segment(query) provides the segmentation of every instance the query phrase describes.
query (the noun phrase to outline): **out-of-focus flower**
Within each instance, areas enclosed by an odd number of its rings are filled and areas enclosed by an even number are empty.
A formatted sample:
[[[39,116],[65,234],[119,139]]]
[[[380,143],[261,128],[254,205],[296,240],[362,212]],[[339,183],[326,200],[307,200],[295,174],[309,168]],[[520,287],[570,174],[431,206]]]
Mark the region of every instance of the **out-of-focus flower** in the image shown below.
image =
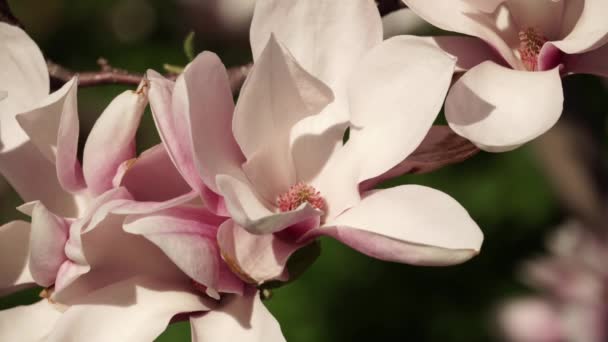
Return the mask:
[[[426,187],[409,185],[379,191],[359,192],[359,183],[378,176],[404,160],[424,138],[441,106],[453,72],[454,60],[433,46],[403,36],[382,42],[381,21],[373,1],[324,1],[320,2],[258,1],[251,32],[251,39],[255,62],[235,109],[225,68],[215,55],[206,51],[194,60],[175,83],[149,71],[151,105],[160,134],[178,168],[181,160],[189,160],[180,167],[192,170],[192,159],[199,173],[183,172],[190,185],[202,182],[213,191],[224,196],[229,219],[221,225],[217,237],[223,258],[244,281],[254,284],[287,277],[285,265],[291,253],[321,235],[331,236],[364,253],[385,260],[424,265],[445,265],[463,262],[478,253],[482,240],[482,233],[463,208],[446,194]],[[188,248],[163,249],[174,259],[194,260],[188,267],[196,269],[196,258],[185,254],[199,243],[191,238]],[[146,235],[150,225],[142,218],[130,221],[126,228]],[[342,143],[349,122],[351,126],[348,142]]]
[[[536,297],[518,298],[504,304],[498,314],[499,323],[506,337],[515,342],[554,342],[565,341],[588,342],[602,342],[608,338],[608,328],[605,323],[608,318],[608,272],[605,267],[605,261],[608,257],[608,244],[576,223],[572,222],[563,226],[550,241],[548,245],[551,255],[526,263],[524,269],[524,281],[537,289],[541,293]]]
[[[458,32],[479,38],[463,37],[435,37],[435,43],[459,58],[460,68],[469,69],[451,88],[446,101],[446,116],[451,128],[484,149],[490,151],[502,151],[515,148],[535,138],[552,127],[561,115],[563,102],[561,76],[577,73],[587,73],[608,76],[608,45],[608,24],[603,13],[608,12],[608,3],[603,0],[583,0],[579,1],[547,0],[528,1],[522,0],[458,0],[452,1],[430,0],[403,0],[410,8],[432,24],[445,30]]]
[[[208,274],[193,278],[183,272],[158,248],[141,236],[127,233],[122,229],[124,215],[152,211],[157,213],[197,199],[198,193],[190,188],[175,168],[162,145],[154,147],[135,160],[134,137],[140,118],[147,103],[147,81],[136,92],[128,91],[115,98],[97,121],[85,143],[82,167],[76,155],[79,131],[76,100],[77,80],[72,80],[55,93],[41,99],[29,98],[25,88],[41,87],[36,77],[31,76],[31,83],[2,83],[3,89],[8,89],[0,122],[3,158],[10,153],[10,160],[19,161],[17,165],[7,164],[7,159],[0,160],[1,170],[8,170],[9,182],[15,184],[23,198],[37,199],[19,208],[32,216],[32,224],[17,220],[0,227],[1,293],[10,292],[35,283],[46,288],[42,293],[43,300],[34,304],[0,311],[0,339],[9,341],[150,341],[156,338],[176,315],[191,314],[194,340],[226,340],[267,341],[266,337],[279,341],[284,340],[276,321],[265,308],[253,289],[244,289],[243,283],[224,266],[225,272],[220,275],[219,252],[199,254],[197,260]],[[3,40],[2,55],[14,67],[7,70],[12,78],[2,79],[17,82],[31,74],[47,82],[45,65],[37,46],[18,28],[0,24],[0,33],[10,38]],[[198,223],[211,225],[215,216],[199,206],[190,206],[190,213],[197,216]],[[216,294],[217,290],[245,295],[225,295],[219,303],[205,295]],[[37,177],[36,182],[56,186],[36,188],[28,185],[29,177]]]

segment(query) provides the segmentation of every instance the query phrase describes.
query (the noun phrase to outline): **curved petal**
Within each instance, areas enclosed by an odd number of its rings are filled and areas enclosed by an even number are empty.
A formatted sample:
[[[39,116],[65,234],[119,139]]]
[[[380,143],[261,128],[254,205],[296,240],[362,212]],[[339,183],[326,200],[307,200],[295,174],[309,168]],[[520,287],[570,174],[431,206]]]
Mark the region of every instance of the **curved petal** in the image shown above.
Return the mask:
[[[466,0],[454,0],[450,1],[436,0],[401,0],[411,9],[430,23],[444,30],[462,33],[480,38],[486,42],[495,49],[509,64],[515,68],[523,67],[521,61],[516,57],[511,48],[514,44],[518,44],[518,29],[514,23],[508,20],[509,16],[500,10],[490,13],[486,11],[488,8],[484,6],[479,6],[478,1]],[[492,1],[489,5],[493,4],[497,1]]]
[[[188,94],[188,109],[192,141],[196,163],[200,176],[207,186],[214,191],[218,192],[215,180],[216,174],[231,174],[240,173],[240,167],[245,159],[238,146],[232,132],[232,123],[234,108],[234,103],[227,73],[225,68],[218,56],[210,52],[203,52],[192,61],[184,71],[183,76]]]
[[[25,286],[35,284],[28,266],[29,241],[30,237],[30,224],[23,221],[13,221],[0,227],[0,268],[2,271],[0,274],[0,295],[7,294],[16,291]]]
[[[567,72],[574,73],[579,73],[592,74],[605,77],[608,77],[608,63],[605,62],[608,60],[608,44],[606,44],[599,48],[582,54],[568,55],[565,58],[565,63]]]
[[[198,283],[208,288],[212,291],[238,293],[242,295],[243,285],[234,275],[232,279],[222,278],[222,273],[227,276],[228,272],[221,273],[221,267],[226,267],[221,259],[216,243],[216,233],[220,224],[224,219],[216,216],[201,208],[189,207],[176,207],[145,215],[134,215],[127,217],[123,227],[125,231],[134,234],[142,235],[157,246],[187,275]],[[213,296],[215,292],[212,292],[208,295]]]
[[[359,172],[359,182],[374,177],[390,169],[415,150],[426,135],[440,110],[450,84],[456,60],[439,49],[418,40],[405,36],[390,38],[368,53],[358,66],[358,71],[351,80],[349,91],[352,127],[349,140],[345,146],[345,153],[356,154],[355,158]],[[374,163],[366,162],[373,159]]]
[[[484,62],[468,72],[453,85],[446,100],[445,110],[447,120],[454,131],[470,140],[483,149],[489,151],[503,151],[512,149],[533,139],[542,134],[552,127],[561,115],[563,104],[563,96],[559,68],[541,72],[529,72],[509,69],[490,62]]]
[[[244,296],[233,296],[227,299],[227,302],[223,302],[220,308],[198,316],[193,316],[190,318],[192,337],[192,342],[223,341],[271,342],[282,342],[286,341],[281,331],[280,325],[264,305],[257,292]]]
[[[190,187],[199,193],[207,205],[214,211],[218,210],[219,201],[218,196],[211,192],[200,177],[197,168],[194,158],[189,117],[189,95],[185,78],[182,73],[175,83],[166,79],[161,75],[149,69],[147,76],[150,82],[149,99],[153,115],[159,134],[169,153],[174,164]]]
[[[52,342],[107,341],[152,341],[164,331],[172,318],[175,314],[210,310],[210,303],[204,302],[200,296],[179,285],[159,282],[153,278],[135,277],[100,289],[81,299],[78,304],[70,307],[63,315],[46,341]]]
[[[506,3],[510,13],[517,26],[521,29],[532,27],[542,32],[544,36],[551,40],[560,38],[563,14],[567,1],[551,1],[553,0],[541,1],[513,0],[508,0]],[[480,2],[481,0],[473,0]]]
[[[99,195],[113,187],[112,182],[122,162],[135,157],[135,135],[141,119],[148,102],[147,95],[148,86],[143,83],[137,91],[127,91],[117,96],[108,106],[95,123],[86,141],[83,154],[83,171],[87,186],[93,195]]]
[[[81,166],[77,156],[79,125],[77,106],[77,79],[73,78],[60,89],[46,98],[37,108],[17,116],[17,120],[33,142],[47,159],[54,163],[57,171],[57,176],[61,185],[65,190],[73,193],[83,189],[85,184]]]
[[[551,42],[558,48],[568,54],[573,54],[586,52],[600,47],[608,42],[608,21],[605,20],[605,13],[608,13],[608,2],[601,0],[582,0],[578,1],[571,1],[566,4],[566,10],[572,13],[569,15],[577,15],[578,17],[574,26],[567,34],[562,40]]]
[[[303,244],[289,243],[278,238],[275,234],[255,235],[248,232],[241,227],[235,224],[234,220],[227,220],[220,227],[217,233],[217,239],[221,252],[223,258],[233,271],[241,278],[248,283],[258,285],[268,281],[277,279],[286,280],[287,275],[286,270],[286,265],[289,258]]]
[[[540,298],[518,298],[503,304],[498,313],[497,318],[503,333],[510,341],[533,342],[555,342],[567,340],[562,327],[560,315],[556,308],[550,303]]]
[[[4,66],[0,72],[0,89],[6,97],[4,101],[0,102],[0,151],[5,152],[16,148],[26,143],[29,139],[23,132],[14,119],[16,114],[32,108],[45,97],[49,94],[49,78],[44,57],[35,42],[19,27],[0,22],[0,65]]]
[[[292,225],[314,217],[322,216],[322,212],[309,205],[308,202],[302,204],[297,209],[292,211],[275,213],[266,208],[252,190],[250,185],[227,175],[219,175],[216,179],[217,184],[220,191],[225,198],[227,209],[234,221],[251,233],[256,234],[267,234],[279,231]]]
[[[29,267],[33,278],[37,284],[46,287],[50,286],[55,283],[58,271],[67,258],[64,252],[64,247],[68,237],[69,223],[64,219],[55,215],[51,212],[41,203],[36,203],[32,212],[32,219],[30,239],[30,254]]]
[[[119,172],[114,180],[114,187],[122,186],[126,188],[136,201],[144,202],[145,201],[164,201],[172,199],[188,193],[192,190],[175,167],[170,158],[163,144],[159,144],[143,152],[140,156],[135,159],[124,162],[119,168]]]
[[[382,182],[401,175],[413,173],[413,174],[428,173],[448,165],[461,162],[475,155],[479,150],[476,146],[466,139],[459,136],[455,133],[447,126],[433,125],[425,138],[415,151],[394,167],[386,172],[376,177],[366,180],[359,185],[360,192],[370,190]]]
[[[241,91],[233,121],[234,136],[247,159],[248,170],[258,173],[270,173],[273,177],[272,182],[265,182],[263,186],[259,186],[255,178],[249,177],[262,196],[269,200],[273,200],[296,182],[296,172],[290,150],[290,136],[293,126],[299,121],[309,116],[317,114],[329,103],[333,100],[333,94],[327,86],[300,67],[297,61],[279,43],[273,34],[259,58],[254,65]]]
[[[304,69],[328,85],[341,97],[344,93],[348,78],[360,58],[370,49],[382,41],[382,22],[375,4],[372,0],[353,1],[349,0],[326,0],[308,1],[286,0],[257,0],[250,32],[251,47],[256,64],[272,34],[276,35],[278,40],[282,42]]]
[[[450,265],[463,262],[478,254],[483,240],[483,235],[479,228],[460,204],[444,193],[427,187],[412,185],[405,185],[370,193],[356,206],[345,212],[323,227],[311,231],[305,238],[316,235],[328,235],[367,255],[383,260],[418,265]]]
[[[5,310],[0,311],[0,340],[5,341],[39,342],[44,341],[62,315],[63,314],[45,299],[33,304],[25,306],[20,306]]]

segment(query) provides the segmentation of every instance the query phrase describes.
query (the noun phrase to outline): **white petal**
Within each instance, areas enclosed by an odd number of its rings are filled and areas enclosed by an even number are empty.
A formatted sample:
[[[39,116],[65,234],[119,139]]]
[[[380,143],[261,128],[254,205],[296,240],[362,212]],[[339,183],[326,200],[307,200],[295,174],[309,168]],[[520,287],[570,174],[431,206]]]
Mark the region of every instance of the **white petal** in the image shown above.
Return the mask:
[[[563,104],[563,92],[558,68],[541,72],[531,72],[508,69],[491,62],[484,62],[468,72],[455,83],[448,95],[445,108],[446,116],[450,126],[454,131],[470,140],[481,148],[490,151],[503,151],[512,149],[533,139],[542,134],[552,127],[561,115]]]
[[[44,341],[62,315],[62,313],[45,299],[36,303],[25,306],[19,306],[11,309],[0,311],[0,340],[5,341],[34,342],[39,342]]]
[[[9,293],[18,290],[24,286],[33,285],[34,282],[29,270],[28,264],[30,231],[30,224],[22,221],[13,221],[0,227],[0,268],[2,271],[0,274],[0,295]]]

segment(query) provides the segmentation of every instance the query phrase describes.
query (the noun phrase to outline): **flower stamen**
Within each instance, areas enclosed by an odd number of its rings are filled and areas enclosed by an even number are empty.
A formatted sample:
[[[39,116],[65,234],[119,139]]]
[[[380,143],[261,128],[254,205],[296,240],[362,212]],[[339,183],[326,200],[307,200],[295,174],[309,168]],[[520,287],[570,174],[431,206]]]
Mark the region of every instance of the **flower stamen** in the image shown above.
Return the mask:
[[[532,71],[538,71],[538,57],[543,46],[548,40],[544,35],[535,29],[530,27],[519,32],[520,46],[518,50],[522,61],[527,70]]]
[[[310,204],[313,207],[320,210],[325,210],[325,201],[319,192],[312,186],[302,183],[296,183],[295,185],[291,186],[287,192],[277,197],[277,205],[281,212],[285,212],[297,209],[302,204],[306,202]]]

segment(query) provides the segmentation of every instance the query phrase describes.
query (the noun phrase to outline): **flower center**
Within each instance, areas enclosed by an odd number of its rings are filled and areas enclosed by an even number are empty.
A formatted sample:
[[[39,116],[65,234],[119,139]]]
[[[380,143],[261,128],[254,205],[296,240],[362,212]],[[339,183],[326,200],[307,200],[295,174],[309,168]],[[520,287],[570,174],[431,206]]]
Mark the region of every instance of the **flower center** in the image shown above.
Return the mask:
[[[532,71],[538,71],[538,56],[542,47],[548,40],[542,33],[533,28],[529,27],[519,32],[520,45],[518,50],[522,61],[527,70]]]
[[[285,212],[294,210],[304,203],[307,202],[316,209],[323,210],[325,209],[325,201],[319,192],[313,187],[309,185],[301,183],[297,183],[290,187],[289,191],[277,197],[277,205],[281,212]]]

